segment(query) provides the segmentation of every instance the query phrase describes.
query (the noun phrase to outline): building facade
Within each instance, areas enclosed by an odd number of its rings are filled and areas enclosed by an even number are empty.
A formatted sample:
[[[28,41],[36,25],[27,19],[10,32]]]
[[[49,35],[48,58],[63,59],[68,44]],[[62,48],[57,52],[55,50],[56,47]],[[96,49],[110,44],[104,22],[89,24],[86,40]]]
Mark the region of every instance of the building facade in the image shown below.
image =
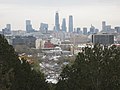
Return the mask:
[[[95,44],[109,45],[114,44],[114,35],[110,34],[104,33],[102,34],[93,34],[92,37],[92,43]]]
[[[52,44],[50,40],[46,41],[44,44],[44,48],[54,48],[54,44]]]
[[[120,27],[115,27],[115,31],[118,33],[120,33]]]
[[[69,17],[69,32],[72,33],[73,31],[73,16],[71,14]]]
[[[6,24],[6,26],[3,30],[2,28],[2,34],[11,34],[11,24]]]
[[[102,30],[105,31],[106,31],[106,22],[104,21],[102,21]]]
[[[59,14],[60,13],[56,12],[55,17],[55,28],[54,28],[56,32],[60,31],[60,27],[59,20]]]
[[[12,44],[13,46],[20,45],[25,45],[29,47],[30,48],[35,48],[36,46],[36,38],[32,36],[16,36],[16,37],[12,39]]]
[[[26,32],[29,33],[34,32],[34,28],[33,30],[31,22],[30,20],[26,20]]]
[[[83,35],[87,35],[88,33],[87,28],[85,26],[83,29]]]
[[[41,23],[40,26],[40,32],[43,33],[47,33],[48,31],[48,24],[44,23]]]
[[[62,25],[62,31],[64,32],[68,31],[65,29],[67,29],[66,24],[66,20],[67,19],[63,18]]]

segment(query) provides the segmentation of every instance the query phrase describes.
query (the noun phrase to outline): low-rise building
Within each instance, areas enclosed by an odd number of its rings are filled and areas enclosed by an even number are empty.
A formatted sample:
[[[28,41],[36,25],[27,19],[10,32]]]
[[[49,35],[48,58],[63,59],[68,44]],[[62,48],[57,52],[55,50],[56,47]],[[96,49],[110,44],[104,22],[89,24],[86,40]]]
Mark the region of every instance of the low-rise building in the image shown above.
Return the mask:
[[[13,46],[18,45],[25,45],[29,47],[30,48],[35,48],[35,44],[36,38],[32,36],[14,36],[16,37],[12,39],[12,44]]]
[[[75,45],[87,43],[88,40],[88,36],[84,35],[71,35],[70,40],[71,43]]]
[[[36,39],[36,49],[43,49],[44,47],[44,45],[45,41],[41,39]]]
[[[54,44],[51,43],[50,40],[46,41],[44,44],[44,48],[54,48]]]
[[[92,43],[94,44],[98,44],[109,45],[114,44],[114,35],[113,34],[103,33],[99,33],[97,34],[93,34],[92,37]]]

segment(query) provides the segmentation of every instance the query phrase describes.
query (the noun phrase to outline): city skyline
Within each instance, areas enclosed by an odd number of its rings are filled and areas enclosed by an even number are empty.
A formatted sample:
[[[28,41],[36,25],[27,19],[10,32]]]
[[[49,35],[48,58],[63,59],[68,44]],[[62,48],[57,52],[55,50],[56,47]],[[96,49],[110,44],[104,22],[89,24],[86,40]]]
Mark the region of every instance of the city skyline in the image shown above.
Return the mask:
[[[71,14],[74,18],[74,27],[79,27],[84,28],[82,27],[87,27],[89,28],[91,24],[96,27],[100,29],[101,29],[101,22],[104,21],[109,22],[107,23],[113,26],[111,27],[120,26],[120,20],[119,16],[120,14],[119,10],[120,6],[120,1],[118,0],[105,0],[107,1],[101,0],[83,0],[85,1],[80,0],[76,0],[72,1],[68,0],[65,1],[61,0],[43,0],[45,1],[39,0],[33,0],[35,1],[29,0],[24,1],[22,0],[11,0],[13,1],[7,0],[0,0],[0,30],[5,27],[5,25],[9,23],[10,24],[12,25],[12,29],[16,30],[19,29],[25,30],[25,20],[31,20],[33,27],[34,28],[38,30],[41,22],[45,23],[44,22],[49,24],[50,29],[53,29],[54,25],[54,16],[56,11],[58,11],[60,20],[59,22],[60,24],[60,29],[61,27],[63,18],[66,18],[66,26],[68,27],[69,14],[70,16]]]

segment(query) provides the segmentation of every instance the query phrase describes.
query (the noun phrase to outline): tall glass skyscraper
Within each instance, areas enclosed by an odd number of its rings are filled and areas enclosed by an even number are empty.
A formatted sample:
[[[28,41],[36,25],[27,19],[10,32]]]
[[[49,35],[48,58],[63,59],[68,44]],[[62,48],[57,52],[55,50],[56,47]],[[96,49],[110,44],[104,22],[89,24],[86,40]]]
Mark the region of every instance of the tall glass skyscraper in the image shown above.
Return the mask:
[[[63,18],[62,25],[62,31],[65,32],[66,32],[66,20],[67,19]]]
[[[73,16],[71,14],[69,17],[69,32],[73,32]]]
[[[59,14],[60,13],[56,12],[55,17],[55,31],[59,31],[60,29],[59,18]]]
[[[34,29],[32,27],[31,21],[30,20],[26,20],[26,32],[29,33],[34,31]]]

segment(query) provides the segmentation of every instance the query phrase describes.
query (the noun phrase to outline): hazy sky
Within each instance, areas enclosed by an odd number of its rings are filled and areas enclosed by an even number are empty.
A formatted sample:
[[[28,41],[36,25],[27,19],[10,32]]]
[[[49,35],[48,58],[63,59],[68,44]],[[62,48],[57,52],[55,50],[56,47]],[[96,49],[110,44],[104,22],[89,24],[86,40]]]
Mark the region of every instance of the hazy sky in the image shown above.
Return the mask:
[[[120,26],[120,0],[0,0],[0,29],[4,28],[7,23],[9,23],[12,25],[12,29],[16,30],[17,29],[25,29],[25,21],[26,19],[30,19],[32,21],[33,27],[33,28],[37,29],[40,27],[40,23],[43,22],[48,23],[51,30],[53,28],[54,24],[54,20],[55,12],[58,11],[59,11],[60,21],[60,25],[62,22],[62,18],[66,18],[67,24],[68,26],[68,19],[69,15],[73,15],[74,19],[74,27],[85,27],[85,26],[89,28],[91,24],[92,24],[100,29],[101,29],[101,23],[104,19],[107,23],[107,24],[111,24],[113,28],[115,26]]]

